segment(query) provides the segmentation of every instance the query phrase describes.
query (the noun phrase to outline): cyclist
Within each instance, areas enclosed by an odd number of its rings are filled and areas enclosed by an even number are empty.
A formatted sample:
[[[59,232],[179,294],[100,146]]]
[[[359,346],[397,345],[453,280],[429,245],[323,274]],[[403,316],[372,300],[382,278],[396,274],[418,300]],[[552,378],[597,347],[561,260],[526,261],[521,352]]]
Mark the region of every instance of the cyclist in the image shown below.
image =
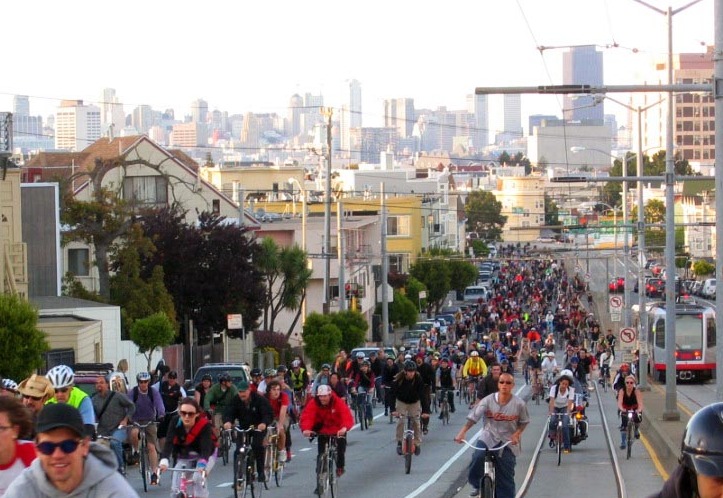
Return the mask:
[[[13,480],[19,476],[36,458],[35,445],[29,439],[33,429],[33,424],[30,411],[25,408],[20,400],[3,396],[0,399],[0,415],[3,425],[7,425],[4,430],[0,431],[0,496],[2,496]]]
[[[205,397],[203,407],[205,411],[213,410],[213,424],[217,435],[222,423],[223,416],[227,407],[237,396],[238,392],[237,388],[233,385],[231,377],[227,372],[223,372],[218,377],[219,382],[211,387]]]
[[[606,348],[601,352],[599,362],[599,382],[602,386],[605,381],[609,382],[610,378],[610,371],[615,359],[615,358],[610,349]]]
[[[52,368],[47,372],[46,376],[52,385],[55,391],[55,396],[49,399],[45,404],[62,403],[66,403],[75,408],[80,412],[89,435],[95,434],[95,429],[96,417],[90,397],[82,390],[74,386],[74,371],[69,367],[65,365],[59,365]]]
[[[626,444],[626,432],[628,421],[627,410],[635,410],[633,421],[635,425],[634,435],[637,440],[639,437],[639,427],[642,417],[643,407],[643,397],[642,392],[636,387],[636,378],[632,375],[628,375],[624,381],[624,387],[618,392],[617,403],[621,416],[621,441],[620,448],[625,450]]]
[[[604,339],[613,357],[615,353],[616,338],[612,330],[613,329],[608,329]]]
[[[521,436],[530,420],[525,401],[513,394],[514,378],[511,374],[505,373],[500,375],[498,393],[486,397],[478,403],[468,415],[466,422],[454,439],[457,443],[462,443],[467,432],[471,428],[484,417],[484,428],[475,446],[487,448],[494,448],[510,440],[511,445],[502,450],[501,454],[496,461],[496,497],[501,498],[515,498],[515,483],[514,479],[516,459],[520,451]],[[485,450],[475,450],[468,474],[468,481],[472,488],[471,496],[479,496],[480,491],[479,487],[484,471]]]
[[[451,414],[455,412],[454,398],[455,382],[456,373],[455,372],[454,364],[450,362],[447,357],[442,357],[438,368],[436,372],[436,384],[440,392],[447,390],[446,391]],[[439,418],[443,418],[441,412]],[[441,397],[438,402],[441,404]]]
[[[353,415],[347,405],[336,396],[328,385],[322,385],[318,388],[316,397],[308,403],[301,415],[300,428],[305,437],[318,436],[318,454],[321,455],[325,450],[330,436],[337,436],[337,451],[336,472],[337,476],[343,475],[345,467],[346,434],[354,425]]]
[[[194,398],[201,407],[204,407],[204,403],[206,395],[211,388],[213,381],[211,374],[204,374],[202,377],[201,382],[195,387]]]
[[[426,403],[431,406],[431,393],[435,383],[435,371],[431,364],[424,361],[424,358],[420,356],[416,356],[415,361],[417,365],[417,369],[424,383],[425,389],[425,396],[427,400]],[[422,433],[426,435],[428,431],[429,418],[422,418],[421,425]]]
[[[252,433],[252,450],[256,459],[256,468],[259,482],[265,482],[264,467],[265,452],[264,445],[264,440],[266,436],[266,429],[273,421],[273,410],[268,400],[261,394],[257,392],[251,392],[249,384],[245,381],[241,381],[238,385],[238,395],[233,397],[224,410],[223,415],[224,429],[231,429],[238,419],[238,425],[242,430],[246,430],[253,426],[257,429]]]
[[[0,396],[13,397],[17,397],[18,393],[18,386],[16,382],[8,378],[4,378],[6,379],[2,379],[2,383],[0,385]]]
[[[319,386],[324,385],[330,385],[331,366],[327,363],[323,363],[320,372],[316,376],[312,385],[312,395],[316,395]],[[343,373],[336,372],[339,373],[339,377],[343,379]]]
[[[723,493],[723,403],[717,402],[702,408],[693,415],[689,420],[682,438],[681,453],[678,465],[663,486],[662,490],[648,498],[719,498]]]
[[[369,361],[371,370],[375,377],[375,394],[377,398],[377,402],[383,403],[382,374],[384,363],[380,356],[384,355],[384,350],[381,348],[379,356],[376,351],[370,352],[369,357]]]
[[[339,398],[345,402],[347,401],[348,391],[347,385],[342,381],[338,373],[332,373],[330,376],[328,385],[332,388],[332,390]]]
[[[532,347],[531,352],[526,364],[527,371],[528,373],[526,377],[530,383],[531,382],[533,386],[536,381],[540,381],[541,369],[542,360],[539,353],[537,348]]]
[[[43,407],[46,401],[54,395],[54,391],[51,382],[45,377],[37,374],[33,374],[19,384],[18,390],[22,396],[23,405],[31,411],[33,420],[33,428],[38,414]],[[32,436],[36,435],[33,429]]]
[[[627,376],[631,374],[630,365],[626,363],[622,363],[619,368],[614,377],[613,384],[613,388],[617,398],[618,392],[625,387],[625,380]]]
[[[194,468],[202,472],[194,472],[194,497],[205,498],[209,496],[205,481],[205,477],[213,468],[217,455],[217,446],[210,422],[195,399],[185,396],[180,402],[178,413],[173,415],[170,421],[166,440],[162,450],[159,471],[164,472],[169,466],[169,459],[173,458],[175,466]],[[178,490],[181,474],[174,472],[171,490]]]
[[[477,381],[480,376],[484,377],[487,373],[487,366],[484,360],[479,357],[479,352],[475,350],[472,350],[462,369],[462,376],[466,383],[467,388],[471,395],[475,388]]]
[[[165,414],[165,409],[159,392],[150,385],[151,375],[146,371],[137,373],[137,386],[132,389],[130,397],[136,407],[131,421],[142,425],[162,418]],[[156,447],[157,439],[157,427],[154,423],[144,429],[146,437],[151,472],[151,485],[158,484],[157,470],[158,466],[158,456]],[[133,460],[138,462],[139,428],[131,426],[130,435],[130,440],[133,451]]]
[[[397,446],[397,454],[402,455],[402,440],[404,429],[404,416],[413,416],[413,423],[415,452],[417,456],[421,451],[421,440],[420,412],[422,418],[429,418],[430,410],[428,399],[425,395],[425,385],[414,361],[408,360],[404,362],[404,370],[397,375],[392,384],[391,410],[393,416],[399,416],[396,432]]]
[[[478,401],[489,395],[498,392],[499,382],[499,378],[502,373],[512,373],[510,372],[503,372],[500,364],[494,363],[489,366],[487,375],[477,383],[477,393]]]
[[[290,383],[295,396],[298,396],[300,407],[303,407],[306,401],[306,393],[309,383],[309,378],[307,370],[301,366],[301,360],[294,360],[292,363],[292,368],[289,375],[290,379]]]
[[[555,354],[554,352],[547,352],[544,358],[541,363],[541,369],[548,387],[551,383],[558,371],[558,365],[556,361]]]
[[[351,381],[349,385],[352,395],[358,396],[361,395],[365,395],[367,402],[365,408],[365,412],[364,416],[367,418],[369,425],[373,425],[373,418],[371,402],[371,397],[374,396],[375,377],[371,370],[369,361],[363,361],[359,371],[352,374]]]
[[[571,448],[570,435],[568,428],[569,426],[571,413],[574,408],[575,390],[572,386],[574,382],[574,378],[569,370],[563,370],[554,385],[550,388],[549,397],[549,412],[550,418],[549,431],[550,445],[554,447],[555,428],[557,424],[557,419],[552,415],[558,413],[563,415],[562,419],[563,427],[563,445],[565,453],[569,453]]]
[[[386,358],[382,371],[382,383],[384,391],[385,401],[384,399],[385,407],[384,415],[388,416],[389,412],[389,408],[391,405],[391,386],[395,376],[399,373],[400,369],[399,365],[392,356]]]
[[[290,422],[288,415],[288,411],[290,404],[290,400],[287,393],[283,392],[281,384],[278,380],[273,380],[267,385],[266,397],[270,404],[273,412],[273,416],[277,431],[278,437],[277,441],[278,453],[278,461],[283,463],[287,461],[286,438],[289,430]]]
[[[98,422],[96,431],[100,435],[115,438],[110,440],[110,446],[116,456],[119,472],[123,473],[123,452],[122,445],[127,439],[126,428],[135,411],[135,405],[125,394],[110,390],[110,377],[98,376],[95,383],[96,393],[91,397],[92,403]]]
[[[158,388],[164,404],[165,414],[158,427],[158,435],[160,446],[163,449],[168,426],[173,416],[178,409],[180,400],[186,398],[186,391],[178,382],[178,375],[176,371],[170,371],[167,376],[167,379],[160,382]]]
[[[250,372],[251,379],[249,385],[252,392],[256,392],[258,390],[258,386],[263,380],[263,372],[258,368],[253,368]]]

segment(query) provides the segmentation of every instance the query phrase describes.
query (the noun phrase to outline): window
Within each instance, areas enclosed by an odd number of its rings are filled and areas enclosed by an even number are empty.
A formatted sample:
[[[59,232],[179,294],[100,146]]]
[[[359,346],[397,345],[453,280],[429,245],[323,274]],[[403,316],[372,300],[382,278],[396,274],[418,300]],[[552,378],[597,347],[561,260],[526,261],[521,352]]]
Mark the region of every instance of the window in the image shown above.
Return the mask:
[[[124,180],[124,198],[137,204],[152,205],[167,205],[168,201],[168,182],[166,178],[161,176],[139,176],[135,177],[126,177]]]
[[[86,277],[90,275],[89,268],[89,249],[85,248],[79,249],[68,249],[68,272],[69,272],[76,276]]]
[[[390,216],[387,221],[387,236],[410,236],[410,223],[409,216]]]
[[[389,271],[402,274],[407,272],[408,268],[408,254],[389,254]]]

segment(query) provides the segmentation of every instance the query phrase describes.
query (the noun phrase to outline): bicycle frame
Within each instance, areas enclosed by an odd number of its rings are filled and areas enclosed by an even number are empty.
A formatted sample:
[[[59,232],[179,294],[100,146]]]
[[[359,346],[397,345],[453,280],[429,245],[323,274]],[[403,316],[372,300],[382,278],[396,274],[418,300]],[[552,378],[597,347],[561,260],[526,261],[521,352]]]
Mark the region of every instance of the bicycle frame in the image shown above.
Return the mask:
[[[254,453],[251,442],[251,434],[257,429],[251,425],[248,429],[232,428],[236,435],[236,449],[234,453],[234,474],[233,480],[234,497],[246,496],[246,489],[250,487],[252,496],[254,495],[256,484],[256,462]]]
[[[630,459],[634,436],[635,418],[636,410],[627,410],[626,413],[627,418],[626,433],[626,459]]]
[[[139,451],[139,470],[141,474],[143,483],[144,491],[147,492],[148,487],[148,483],[150,480],[150,473],[153,469],[148,469],[150,462],[150,456],[148,450],[148,444],[145,430],[150,426],[158,424],[154,420],[145,424],[139,424],[137,421],[132,423],[131,427],[138,429]],[[160,478],[158,475],[158,483],[160,486]]]
[[[511,444],[511,440],[501,445],[494,448],[479,447],[463,439],[462,442],[473,449],[485,451],[484,467],[484,471],[478,488],[481,492],[483,498],[494,498],[496,489],[496,460],[504,449]]]
[[[171,493],[179,493],[175,496],[178,498],[195,498],[196,494],[196,485],[200,485],[202,488],[205,487],[206,476],[205,469],[195,469],[183,467],[176,467],[174,468],[167,468],[166,471],[172,473],[177,472],[181,473],[178,483],[177,489],[173,488]],[[193,476],[196,472],[202,472],[202,479],[198,482],[194,481]]]
[[[337,497],[337,478],[335,468],[337,457],[337,441],[340,436],[330,435],[315,435],[311,437],[327,437],[328,439],[323,452],[318,455],[317,460],[317,490],[319,496],[325,496],[330,490],[332,498]]]

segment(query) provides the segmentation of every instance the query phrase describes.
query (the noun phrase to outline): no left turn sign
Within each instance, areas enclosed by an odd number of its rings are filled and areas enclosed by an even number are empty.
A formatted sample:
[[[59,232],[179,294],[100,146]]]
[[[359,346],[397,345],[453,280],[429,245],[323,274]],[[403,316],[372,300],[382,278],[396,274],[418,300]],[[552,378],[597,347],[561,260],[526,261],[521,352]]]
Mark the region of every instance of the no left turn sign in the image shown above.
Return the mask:
[[[623,301],[621,297],[615,296],[611,296],[609,300],[610,307],[613,308],[621,308],[623,304]]]
[[[630,343],[634,342],[636,337],[636,333],[635,329],[631,328],[622,328],[620,331],[620,338],[623,343]]]

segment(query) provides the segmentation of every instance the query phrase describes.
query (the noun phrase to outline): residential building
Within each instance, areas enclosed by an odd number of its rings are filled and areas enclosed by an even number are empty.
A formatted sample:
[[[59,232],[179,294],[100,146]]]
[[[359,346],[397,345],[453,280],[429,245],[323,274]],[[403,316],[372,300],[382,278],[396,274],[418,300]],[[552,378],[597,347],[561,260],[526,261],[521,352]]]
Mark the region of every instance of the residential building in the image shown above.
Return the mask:
[[[55,115],[55,148],[63,150],[80,151],[101,137],[101,127],[100,110],[97,106],[89,105],[84,105],[82,100],[63,100]]]
[[[563,85],[589,85],[600,88],[603,84],[603,53],[594,45],[572,47],[567,51],[563,53]],[[568,94],[563,97],[563,115],[565,120],[570,121],[588,122],[588,124],[604,124],[604,105],[596,100],[596,95],[576,95]]]
[[[522,243],[532,241],[540,235],[541,228],[545,223],[545,205],[544,201],[545,189],[545,178],[541,176],[515,176],[503,177],[497,176],[497,187],[493,193],[502,206],[502,214],[507,216],[507,222],[503,229],[502,238],[505,243]]]
[[[8,161],[4,168],[3,173],[0,177],[0,293],[15,294],[25,299],[28,295],[28,287],[27,246],[22,237],[22,211],[20,182],[21,178],[20,169],[13,162]]]

